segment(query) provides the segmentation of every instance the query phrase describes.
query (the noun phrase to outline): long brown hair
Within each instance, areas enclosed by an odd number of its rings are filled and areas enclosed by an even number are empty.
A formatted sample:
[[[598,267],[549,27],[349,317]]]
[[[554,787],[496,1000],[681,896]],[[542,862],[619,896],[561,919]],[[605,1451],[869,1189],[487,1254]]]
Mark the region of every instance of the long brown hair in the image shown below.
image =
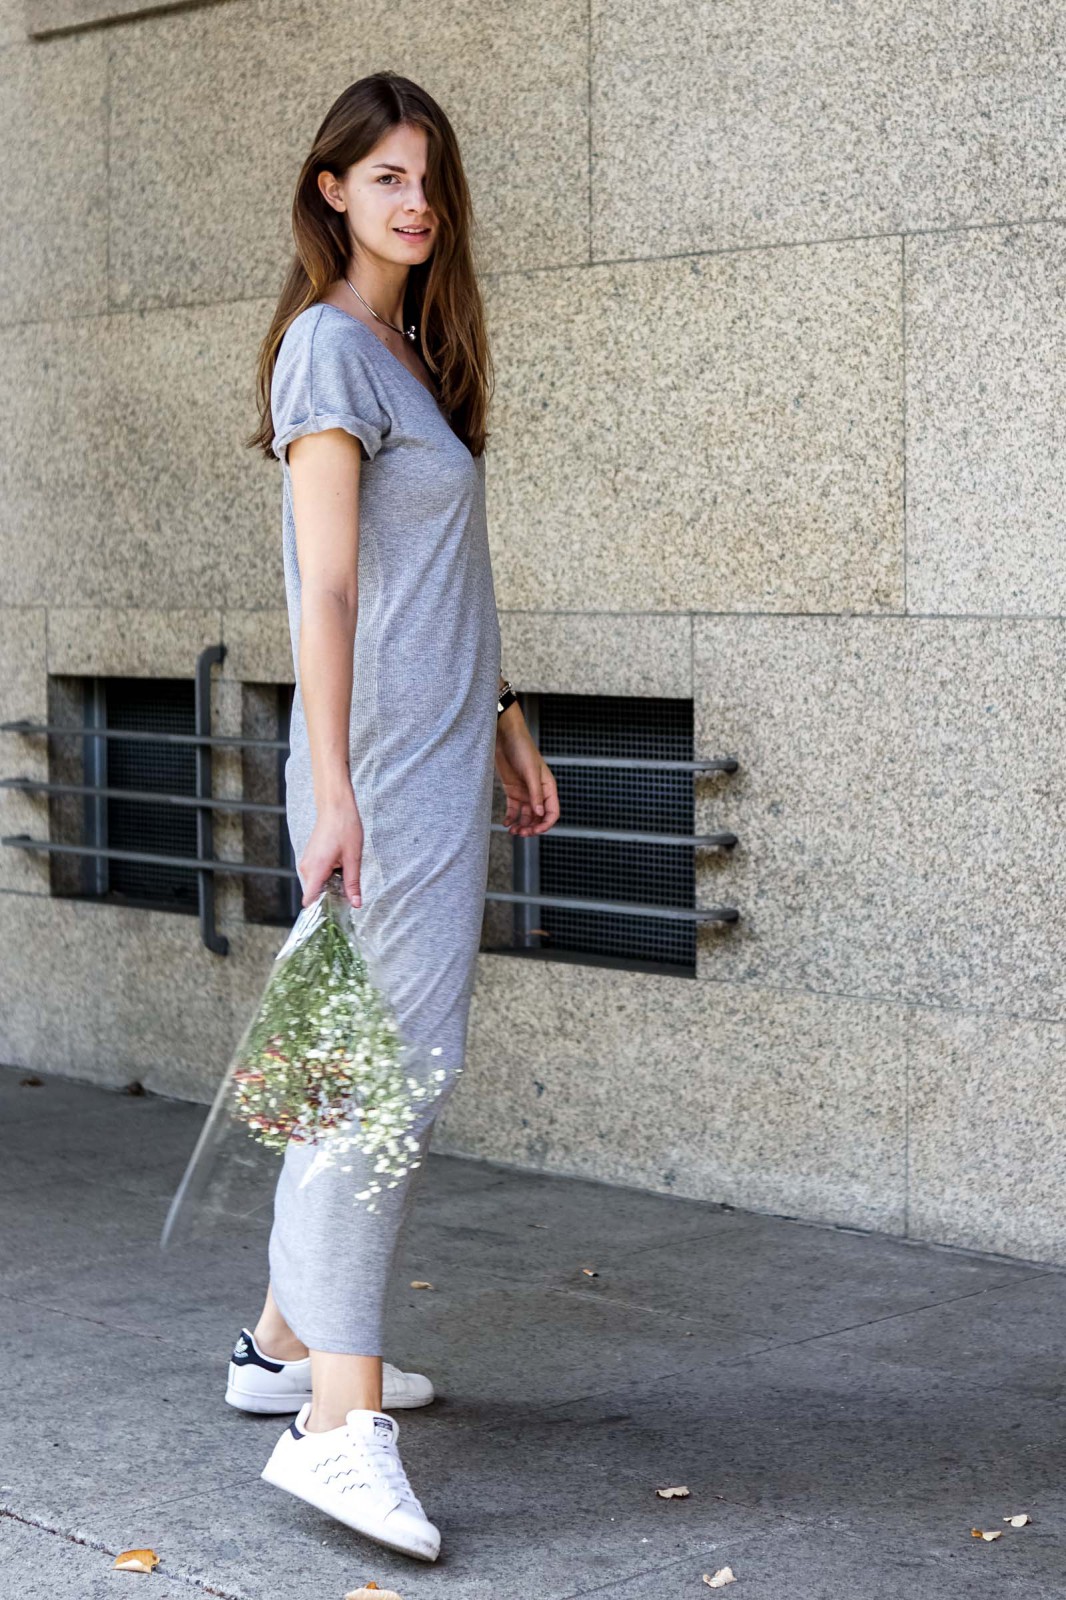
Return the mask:
[[[445,112],[426,91],[407,78],[388,70],[362,77],[343,91],[327,112],[299,175],[291,212],[295,251],[256,364],[260,427],[245,443],[274,460],[270,389],[277,352],[287,328],[297,315],[319,300],[348,269],[350,248],[345,215],[334,210],[322,195],[316,179],[325,169],[341,177],[350,165],[365,158],[384,136],[400,123],[424,129],[427,137],[426,199],[438,218],[437,240],[429,260],[409,268],[402,321],[418,323],[420,356],[436,378],[441,405],[449,413],[452,427],[475,457],[484,452],[493,373],[473,252],[473,208],[455,134]]]

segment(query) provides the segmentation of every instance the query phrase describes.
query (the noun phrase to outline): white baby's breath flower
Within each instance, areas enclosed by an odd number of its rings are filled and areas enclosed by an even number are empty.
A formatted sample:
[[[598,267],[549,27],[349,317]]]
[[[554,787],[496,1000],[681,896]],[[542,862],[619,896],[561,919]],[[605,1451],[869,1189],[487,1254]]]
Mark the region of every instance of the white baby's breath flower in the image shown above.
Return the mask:
[[[269,1026],[259,1033],[241,1063],[256,1070],[246,1073],[240,1103],[253,1135],[276,1150],[284,1150],[293,1133],[314,1151],[305,1179],[337,1164],[344,1174],[372,1171],[378,1180],[355,1192],[354,1198],[374,1210],[373,1198],[418,1167],[419,1140],[408,1133],[447,1075],[438,1069],[426,1083],[410,1069],[412,1061],[443,1053],[441,1048],[411,1050],[383,996],[374,986],[364,957],[345,919],[330,915],[331,898],[327,894],[317,919],[295,943],[290,939],[261,1003],[260,1015]],[[316,1070],[310,1082],[302,1073],[309,1064]]]

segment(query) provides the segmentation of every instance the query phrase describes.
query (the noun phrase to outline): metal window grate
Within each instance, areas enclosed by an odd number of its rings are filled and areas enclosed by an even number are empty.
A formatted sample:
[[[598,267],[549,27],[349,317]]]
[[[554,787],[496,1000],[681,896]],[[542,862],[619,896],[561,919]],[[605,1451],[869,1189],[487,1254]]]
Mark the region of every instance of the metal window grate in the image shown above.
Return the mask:
[[[732,849],[739,841],[730,829],[693,833],[695,778],[739,771],[735,755],[692,757],[692,702],[518,693],[530,730],[553,767],[563,798],[563,819],[547,836],[515,840],[502,820],[493,820],[495,862],[508,886],[486,890],[486,948],[695,975],[696,927],[735,924],[741,912],[731,905],[695,906],[691,852],[704,848]],[[256,717],[241,716],[249,730],[238,736],[213,734],[211,726],[212,668],[225,660],[226,646],[218,642],[199,651],[192,685],[187,680],[93,679],[64,706],[60,679],[49,679],[49,718],[43,723],[24,718],[0,722],[0,732],[31,740],[49,738],[49,778],[1,777],[0,787],[48,798],[51,838],[25,833],[0,837],[0,845],[47,854],[53,861],[53,890],[63,861],[82,861],[82,893],[187,911],[186,886],[194,882],[202,941],[214,954],[227,955],[230,941],[215,925],[216,874],[281,881],[289,886],[296,907],[301,897],[283,822],[278,865],[268,833],[244,832],[253,859],[215,856],[213,819],[218,812],[283,819],[287,722],[278,739],[253,733]],[[217,797],[212,790],[213,750],[276,755],[278,799]],[[281,691],[275,709],[287,716],[292,697]],[[76,796],[85,821],[69,820]],[[67,759],[73,745],[84,760]]]
[[[553,836],[551,832],[537,840],[515,839],[515,880],[525,882],[532,893],[682,908],[695,907],[695,865],[693,852],[675,845]],[[693,708],[691,700],[554,694],[533,695],[538,743],[550,765],[551,755],[629,759],[691,761],[693,757]],[[560,822],[572,826],[690,835],[694,829],[694,773],[560,764],[552,769],[560,796]],[[695,922],[542,905],[532,908],[541,948],[658,964],[694,972],[696,959]],[[520,917],[517,931],[523,946],[529,946],[530,920]]]
[[[196,732],[194,685],[191,680],[110,678],[99,680],[104,727],[165,734],[192,734]],[[106,840],[97,841],[117,849],[196,859],[197,853],[197,815],[193,808],[111,797],[106,800]],[[188,796],[196,796],[196,746],[145,740],[108,740],[104,743],[107,787]],[[198,908],[197,872],[179,867],[111,859],[106,864],[106,896],[173,910],[182,909],[194,914]]]
[[[277,789],[279,805],[283,808],[278,820],[278,865],[290,872],[292,877],[279,880],[278,887],[281,920],[294,923],[300,913],[302,902],[302,891],[299,879],[287,821],[287,789],[285,771],[288,757],[292,710],[295,699],[295,685],[281,684],[277,686],[278,736],[284,747],[277,752]]]

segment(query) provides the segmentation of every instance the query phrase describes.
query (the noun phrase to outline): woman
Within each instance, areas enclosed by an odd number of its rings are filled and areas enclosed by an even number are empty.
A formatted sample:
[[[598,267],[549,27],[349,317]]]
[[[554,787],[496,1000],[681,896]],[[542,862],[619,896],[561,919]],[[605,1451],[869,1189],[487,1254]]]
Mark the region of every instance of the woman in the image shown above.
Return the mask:
[[[262,352],[259,377],[262,426],[251,442],[283,462],[283,553],[296,682],[286,769],[288,822],[306,907],[338,864],[360,924],[372,935],[400,1027],[412,1041],[440,1047],[441,1090],[416,1127],[423,1173],[432,1127],[461,1069],[486,885],[494,767],[507,794],[506,823],[513,834],[542,834],[559,818],[556,786],[500,673],[499,632],[485,520],[484,466],[490,361],[472,256],[469,194],[453,130],[434,99],[406,78],[384,71],[354,82],[329,110],[299,177],[292,215],[297,252]],[[409,1212],[413,1179],[383,1190],[374,1216],[352,1203],[360,1174],[326,1170],[298,1187],[313,1147],[290,1145],[279,1177],[269,1249],[271,1280],[262,1317],[237,1343],[228,1398],[239,1406],[242,1367],[287,1396],[272,1406],[248,1391],[246,1409],[301,1408],[261,1475],[389,1547],[433,1561],[441,1538],[411,1489],[397,1449],[398,1426],[382,1405],[421,1404],[433,1394],[427,1379],[386,1366],[383,1396],[382,1311],[400,1229]]]

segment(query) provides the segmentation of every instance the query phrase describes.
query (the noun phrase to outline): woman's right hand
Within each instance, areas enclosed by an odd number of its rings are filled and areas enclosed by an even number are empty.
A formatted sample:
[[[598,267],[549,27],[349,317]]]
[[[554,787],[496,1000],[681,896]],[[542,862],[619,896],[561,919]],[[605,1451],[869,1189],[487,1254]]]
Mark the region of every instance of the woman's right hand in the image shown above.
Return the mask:
[[[347,797],[340,796],[316,808],[316,821],[310,838],[297,867],[305,887],[301,905],[307,908],[322,891],[330,875],[338,866],[342,870],[345,895],[354,907],[361,906],[360,874],[363,845],[363,826],[354,794],[351,790]]]

